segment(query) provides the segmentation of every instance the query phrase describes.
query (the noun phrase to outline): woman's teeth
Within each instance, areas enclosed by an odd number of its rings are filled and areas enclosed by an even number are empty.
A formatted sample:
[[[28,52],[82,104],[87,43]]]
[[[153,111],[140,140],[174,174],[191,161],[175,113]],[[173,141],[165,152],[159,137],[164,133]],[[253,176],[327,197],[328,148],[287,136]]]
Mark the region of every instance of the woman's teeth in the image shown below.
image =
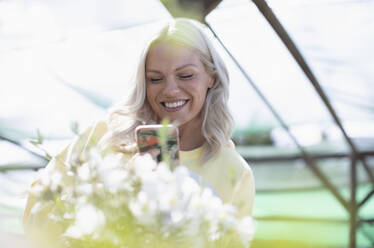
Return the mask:
[[[177,101],[179,102],[168,103],[166,102],[164,103],[167,108],[177,108],[185,104],[187,102],[185,101]]]

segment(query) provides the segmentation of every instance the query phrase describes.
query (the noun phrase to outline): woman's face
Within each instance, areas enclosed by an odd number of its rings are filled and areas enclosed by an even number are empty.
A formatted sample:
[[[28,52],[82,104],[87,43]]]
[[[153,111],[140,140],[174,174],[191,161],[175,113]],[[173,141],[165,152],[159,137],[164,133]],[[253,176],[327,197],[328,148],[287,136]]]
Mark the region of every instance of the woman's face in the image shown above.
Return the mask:
[[[214,82],[213,78],[207,73],[203,65],[197,52],[191,49],[185,48],[164,43],[156,43],[150,50],[146,59],[146,91],[147,99],[152,109],[157,116],[159,120],[166,118],[173,122],[176,121],[179,126],[190,124],[201,125],[202,118],[201,111],[204,105],[208,89],[212,87]]]

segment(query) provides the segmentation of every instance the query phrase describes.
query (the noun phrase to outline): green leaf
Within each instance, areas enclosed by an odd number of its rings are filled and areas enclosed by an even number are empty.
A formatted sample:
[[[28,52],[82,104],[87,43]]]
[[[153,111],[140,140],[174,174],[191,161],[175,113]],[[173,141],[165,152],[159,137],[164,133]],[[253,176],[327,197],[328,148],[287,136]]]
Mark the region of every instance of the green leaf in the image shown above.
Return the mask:
[[[37,130],[37,136],[38,144],[42,144],[44,141],[43,135],[42,137],[39,127]]]
[[[74,134],[79,135],[79,123],[77,121],[73,121],[70,126],[71,129]]]
[[[34,145],[35,146],[37,146],[39,143],[36,141],[30,140],[30,143]]]
[[[158,130],[158,137],[160,141],[161,151],[162,157],[162,161],[163,161],[168,164],[171,165],[171,159],[167,151],[168,147],[167,146],[167,138],[169,129],[167,125],[171,124],[169,123],[171,122],[167,119],[163,119],[161,123],[162,124],[162,128]]]

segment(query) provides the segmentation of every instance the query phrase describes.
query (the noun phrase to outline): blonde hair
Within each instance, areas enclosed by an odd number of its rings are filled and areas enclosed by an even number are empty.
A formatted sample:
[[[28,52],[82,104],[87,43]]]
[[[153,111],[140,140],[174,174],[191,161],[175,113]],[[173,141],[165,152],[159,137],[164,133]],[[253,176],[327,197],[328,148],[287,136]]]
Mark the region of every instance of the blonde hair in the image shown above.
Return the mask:
[[[197,51],[206,70],[215,80],[212,88],[208,90],[204,106],[202,110],[203,120],[201,130],[206,142],[203,146],[203,151],[201,159],[202,163],[213,157],[221,147],[229,142],[233,128],[233,120],[227,105],[229,94],[229,79],[227,70],[223,61],[207,36],[204,25],[196,21],[184,18],[178,18],[167,24],[155,37],[150,40],[142,52],[135,77],[135,82],[132,86],[129,97],[124,101],[117,104],[110,109],[109,116],[109,127],[112,131],[108,138],[108,142],[111,148],[118,151],[127,152],[132,150],[135,144],[135,129],[138,125],[155,123],[150,105],[146,99],[145,63],[147,55],[151,47],[159,42],[167,42],[179,46],[190,48]]]

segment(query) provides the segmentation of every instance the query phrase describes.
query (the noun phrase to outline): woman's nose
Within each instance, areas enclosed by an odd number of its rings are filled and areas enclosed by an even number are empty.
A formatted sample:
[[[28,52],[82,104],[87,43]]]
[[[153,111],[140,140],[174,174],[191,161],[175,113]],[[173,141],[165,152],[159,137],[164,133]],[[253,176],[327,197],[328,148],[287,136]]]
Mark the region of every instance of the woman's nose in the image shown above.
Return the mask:
[[[176,96],[179,92],[180,90],[176,81],[172,78],[168,78],[166,81],[166,82],[163,92],[164,90],[164,95],[168,97],[172,97]]]

